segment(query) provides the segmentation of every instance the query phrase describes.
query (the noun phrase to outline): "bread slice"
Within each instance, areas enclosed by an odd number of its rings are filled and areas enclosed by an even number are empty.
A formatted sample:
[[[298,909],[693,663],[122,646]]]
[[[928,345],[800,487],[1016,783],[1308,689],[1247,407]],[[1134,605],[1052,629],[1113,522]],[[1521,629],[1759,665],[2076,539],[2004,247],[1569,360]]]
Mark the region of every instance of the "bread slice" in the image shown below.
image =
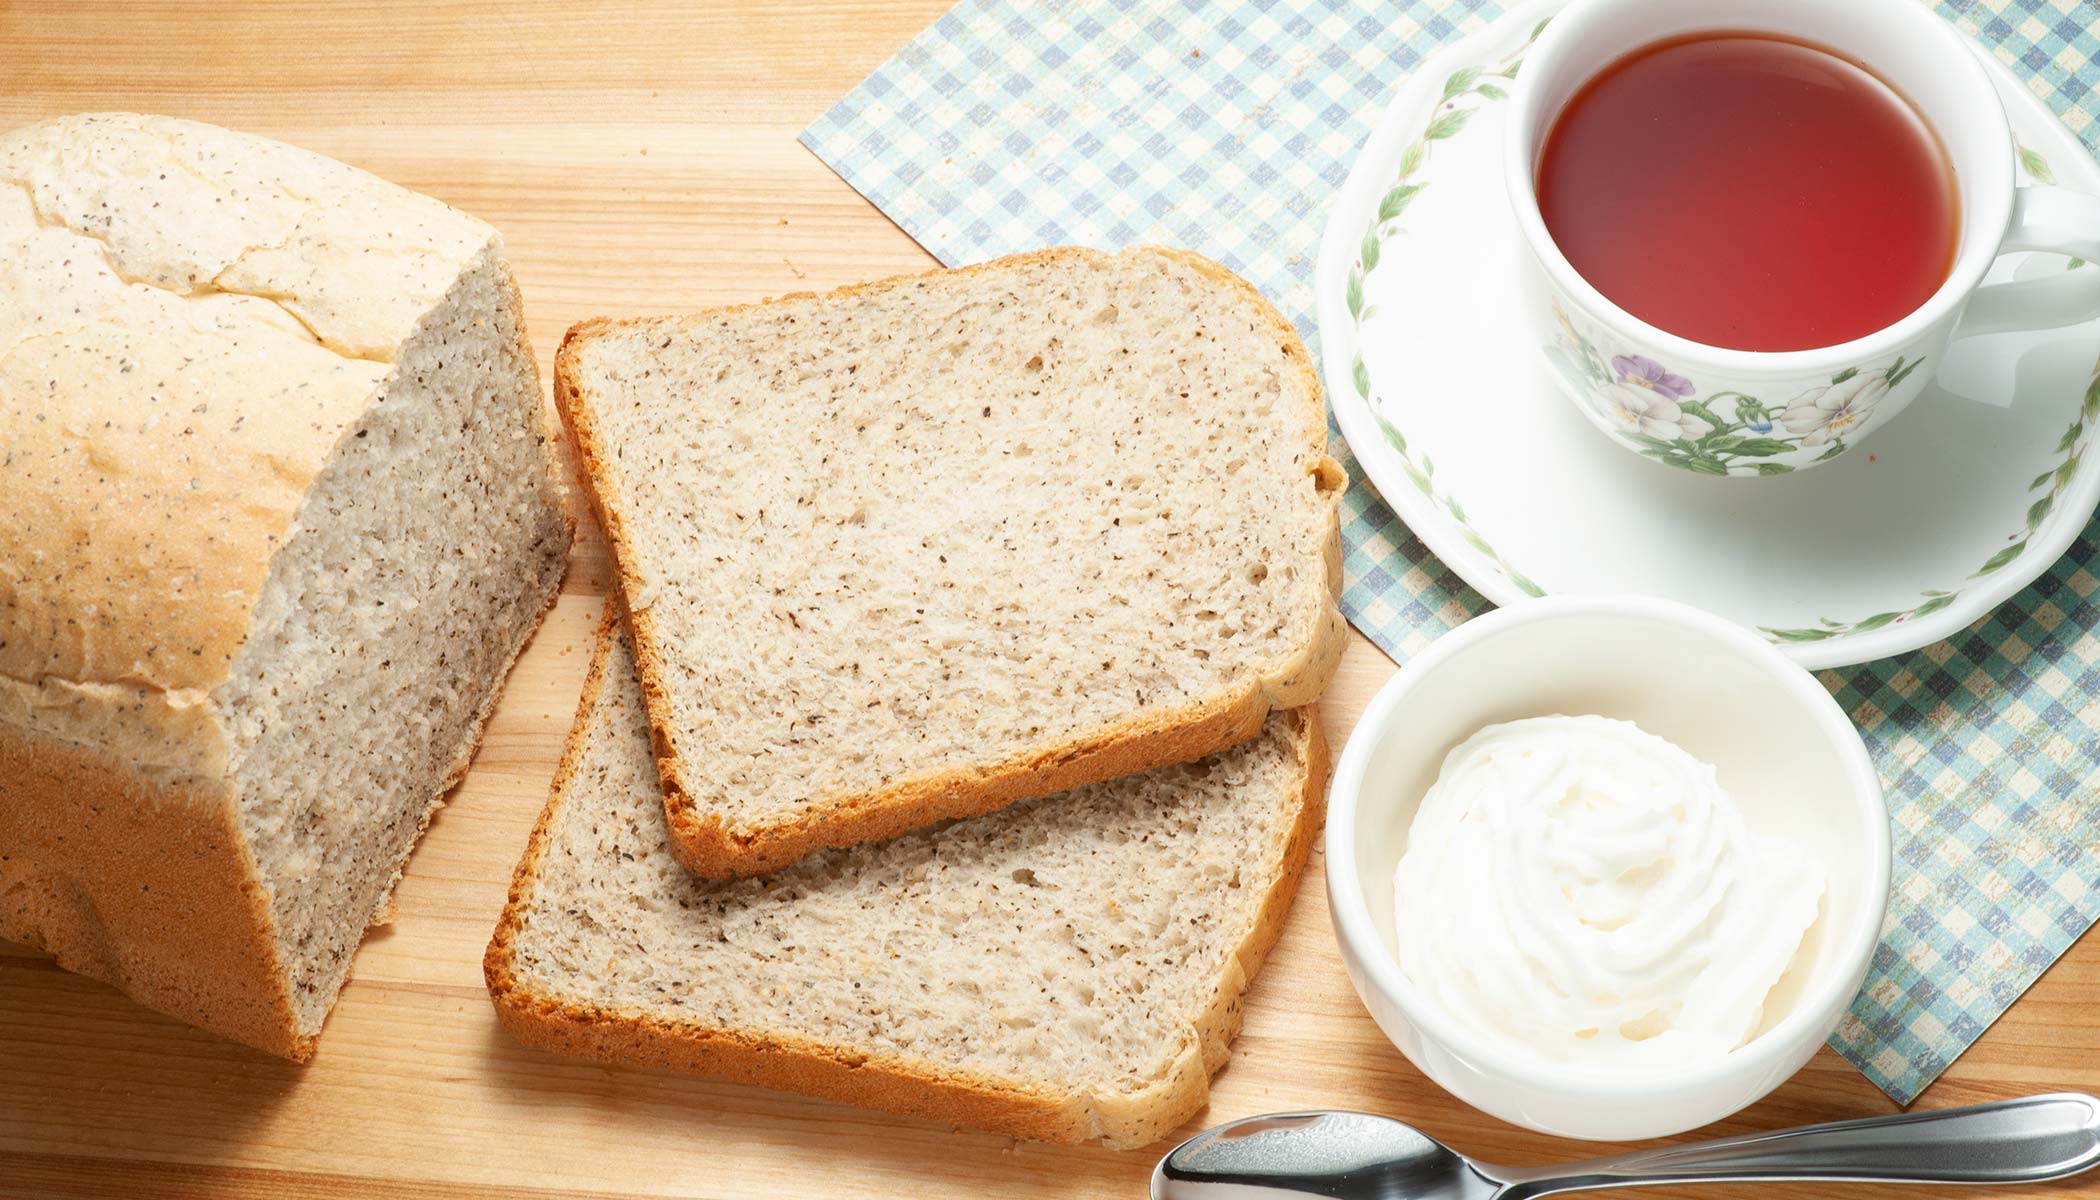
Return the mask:
[[[507,672],[558,591],[572,534],[517,285],[495,229],[442,203],[302,149],[209,125],[130,113],[56,117],[0,136],[0,578],[0,938],[25,942],[165,1013],[283,1056],[307,1057],[368,927],[387,918],[392,889],[420,832],[466,767]]]
[[[1193,764],[1170,766],[873,844],[820,852],[770,877],[727,881],[699,880],[672,858],[630,642],[610,619],[600,638],[551,797],[532,836],[484,962],[500,1022],[524,1044],[601,1060],[682,1070],[1042,1140],[1142,1146],[1163,1137],[1200,1109],[1240,1021],[1239,998],[1278,932],[1320,821],[1328,759],[1312,708],[1272,714],[1254,739]]]
[[[1270,710],[1306,705],[1321,692],[1340,654],[1338,503],[1344,475],[1326,452],[1322,396],[1304,346],[1252,287],[1199,256],[1149,248],[1114,254],[1067,248],[689,317],[584,323],[571,330],[557,358],[556,391],[614,546],[655,735],[673,846],[687,867],[710,878],[772,870],[820,846],[842,846],[1206,753],[1256,735]]]

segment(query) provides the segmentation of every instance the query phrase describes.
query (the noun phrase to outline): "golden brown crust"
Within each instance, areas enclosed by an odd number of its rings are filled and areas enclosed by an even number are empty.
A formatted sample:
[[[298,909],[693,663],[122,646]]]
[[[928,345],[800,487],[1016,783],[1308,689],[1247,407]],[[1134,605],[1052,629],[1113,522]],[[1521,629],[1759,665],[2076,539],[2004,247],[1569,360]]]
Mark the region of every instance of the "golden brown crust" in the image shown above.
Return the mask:
[[[227,792],[202,782],[178,789],[140,778],[123,765],[84,747],[21,735],[0,724],[0,779],[8,779],[8,801],[0,811],[0,936],[51,954],[61,968],[108,982],[144,1006],[270,1054],[304,1062],[314,1053],[319,1031],[299,1033],[278,959],[274,922]],[[476,756],[502,690],[499,684],[485,698],[452,769],[424,810],[412,848]],[[557,572],[504,669],[504,679],[558,600],[562,575]],[[370,917],[372,926],[391,921],[394,894],[391,883]]]
[[[0,345],[37,339],[37,352],[0,365],[0,439],[14,459],[0,478],[0,511],[42,514],[39,520],[0,523],[0,561],[43,565],[13,572],[0,599],[0,673],[46,694],[86,695],[76,721],[165,728],[175,771],[210,772],[218,764],[185,748],[194,726],[179,718],[228,677],[274,554],[337,440],[367,411],[397,346],[496,234],[487,224],[354,167],[255,135],[153,115],[101,113],[61,116],[0,134],[0,193],[35,202],[1,205]],[[156,178],[149,213],[139,183]]]
[[[313,1038],[299,1036],[277,956],[273,924],[228,792],[205,782],[172,788],[135,777],[126,766],[85,748],[0,729],[0,777],[9,781],[0,821],[0,935],[44,950],[63,968],[109,982],[149,1008],[273,1054],[303,1061],[313,1049]]]
[[[1301,435],[1310,447],[1315,487],[1326,500],[1319,545],[1324,592],[1301,652],[1226,693],[1138,717],[1056,745],[1033,747],[993,764],[923,773],[832,804],[787,823],[752,832],[730,831],[718,815],[702,812],[684,784],[681,749],[664,682],[666,665],[649,608],[628,606],[640,681],[650,719],[674,854],[687,869],[710,879],[773,871],[819,849],[880,839],[945,819],[983,814],[1022,800],[1206,755],[1256,736],[1270,711],[1307,705],[1317,699],[1338,666],[1347,630],[1338,606],[1340,583],[1339,503],[1345,476],[1326,450],[1325,408],[1317,370],[1293,328],[1253,286],[1211,260],[1186,251],[1143,247],[1125,253],[1151,253],[1181,264],[1226,287],[1261,314],[1309,400]],[[631,539],[618,504],[609,455],[603,454],[585,392],[577,380],[576,354],[590,338],[636,322],[687,326],[745,310],[805,299],[839,300],[906,286],[932,272],[869,281],[823,293],[796,293],[761,302],[713,309],[689,316],[620,321],[597,317],[570,327],[556,356],[554,395],[573,441],[582,476],[613,552],[616,587],[629,598],[638,590]],[[968,274],[1081,258],[1105,261],[1112,255],[1084,248],[1062,246],[957,269]]]
[[[277,958],[275,927],[227,792],[204,782],[176,788],[145,779],[105,753],[0,726],[0,779],[8,780],[0,826],[0,936],[49,952],[63,968],[108,982],[142,1005],[271,1054],[305,1062],[315,1049],[318,1032],[300,1035]],[[502,693],[500,685],[489,689],[447,777],[425,808],[415,842],[468,769]],[[530,625],[513,648],[501,677],[508,674],[558,599],[566,561],[547,583]],[[521,321],[517,345],[537,387],[537,371]],[[391,885],[371,917],[375,926],[392,918]],[[516,282],[505,265],[506,284],[518,304]],[[560,464],[550,453],[549,469],[558,485]],[[561,518],[573,537],[574,520],[565,510]]]
[[[876,1059],[851,1049],[797,1038],[770,1038],[537,995],[519,981],[512,965],[515,946],[555,824],[585,749],[589,715],[603,690],[619,608],[609,597],[578,708],[544,808],[514,874],[509,896],[484,957],[484,975],[499,1021],[514,1038],[528,1046],[610,1063],[659,1068],[780,1090],[1036,1140],[1071,1144],[1097,1138],[1116,1148],[1136,1148],[1155,1142],[1201,1110],[1208,1098],[1208,1076],[1224,1065],[1241,1020],[1241,998],[1281,929],[1323,817],[1329,756],[1314,708],[1297,710],[1298,749],[1305,772],[1303,799],[1286,840],[1281,865],[1241,943],[1226,962],[1205,1009],[1193,1017],[1188,1044],[1162,1080],[1130,1094],[1053,1094],[905,1058]]]

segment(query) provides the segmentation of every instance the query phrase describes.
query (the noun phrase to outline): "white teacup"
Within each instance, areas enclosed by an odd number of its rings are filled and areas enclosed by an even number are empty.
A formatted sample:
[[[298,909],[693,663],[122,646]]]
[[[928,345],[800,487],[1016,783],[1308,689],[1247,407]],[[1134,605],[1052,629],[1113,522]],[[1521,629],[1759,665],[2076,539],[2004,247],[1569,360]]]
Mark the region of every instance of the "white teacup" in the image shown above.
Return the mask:
[[[1913,0],[1576,0],[1550,22],[1525,60],[1512,95],[1503,155],[1512,205],[1542,279],[1530,320],[1568,395],[1598,429],[1645,457],[1703,475],[1782,475],[1835,458],[1891,419],[1923,391],[1952,340],[1976,334],[2057,327],[2100,317],[2100,268],[2066,271],[2049,278],[1982,285],[1985,274],[1999,255],[2020,250],[2051,251],[2100,261],[2100,198],[2053,187],[2016,187],[2015,150],[2002,106],[1986,69],[1959,32]],[[1611,302],[1578,274],[1548,234],[1535,193],[1535,173],[1542,140],[1562,106],[1594,74],[1643,45],[1701,30],[1768,32],[1832,48],[1864,64],[1909,98],[1937,133],[1956,174],[1961,226],[1953,268],[1938,290],[1916,311],[1877,332],[1841,344],[1802,351],[1754,352],[1710,346],[1658,329]]]

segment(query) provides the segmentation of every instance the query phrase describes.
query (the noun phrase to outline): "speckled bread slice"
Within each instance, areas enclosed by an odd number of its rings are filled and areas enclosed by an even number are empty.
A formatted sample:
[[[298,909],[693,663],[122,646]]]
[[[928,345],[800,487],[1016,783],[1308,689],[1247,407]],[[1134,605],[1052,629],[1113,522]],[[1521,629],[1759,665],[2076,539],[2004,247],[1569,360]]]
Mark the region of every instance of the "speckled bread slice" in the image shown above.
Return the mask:
[[[576,724],[485,959],[485,974],[501,1023],[526,1045],[602,1060],[691,1072],[1036,1139],[1133,1147],[1157,1141],[1201,1109],[1240,1020],[1240,998],[1280,927],[1319,824],[1328,761],[1312,708],[1271,714],[1253,739],[1199,761],[1085,787],[878,843],[823,851],[765,878],[709,882],[686,872],[670,852],[648,725],[627,636],[609,620],[597,646]]]
[[[392,888],[419,832],[466,765],[507,670],[556,594],[572,532],[517,291],[495,229],[444,204],[305,150],[207,125],[129,113],[47,120],[0,136],[0,852],[0,937],[30,944],[170,1015],[283,1056],[308,1055],[367,927],[387,917]]]
[[[1269,711],[1311,703],[1331,676],[1340,651],[1338,505],[1344,475],[1326,452],[1322,396],[1303,345],[1253,288],[1208,260],[1176,251],[1063,249],[687,317],[584,323],[571,330],[557,358],[556,393],[612,541],[634,631],[676,853],[692,871],[714,878],[771,870],[819,847],[848,845],[1090,782],[1198,757],[1258,734]]]

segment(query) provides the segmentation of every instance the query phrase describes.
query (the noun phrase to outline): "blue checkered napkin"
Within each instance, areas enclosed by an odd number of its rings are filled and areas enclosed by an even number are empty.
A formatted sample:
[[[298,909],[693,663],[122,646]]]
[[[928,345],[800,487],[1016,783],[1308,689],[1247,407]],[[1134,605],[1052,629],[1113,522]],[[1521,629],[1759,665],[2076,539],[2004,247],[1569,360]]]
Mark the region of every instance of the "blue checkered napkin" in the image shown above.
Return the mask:
[[[1313,274],[1326,209],[1373,122],[1403,77],[1427,55],[1501,14],[1493,0],[1069,0],[964,0],[803,133],[808,147],[942,261],[954,265],[1052,244],[1188,246],[1221,261],[1262,287],[1315,347]],[[1961,636],[1910,655],[1822,676],[1862,729],[1890,792],[1896,861],[1890,921],[1863,992],[1832,1044],[1890,1095],[1907,1104],[2100,915],[2100,804],[2088,799],[2085,781],[2100,779],[2100,614],[2094,600],[2097,523],[2049,575]],[[1352,476],[1344,507],[1345,612],[1358,628],[1396,658],[1405,658],[1486,605],[1424,548],[1370,488],[1337,432],[1331,441]],[[2099,145],[2100,5],[2092,0],[1969,0],[1940,10],[2022,72],[2088,145]]]
[[[1908,1102],[1995,1019],[2100,916],[2100,802],[2093,793],[2100,765],[2100,608],[2095,598],[2100,521],[2094,522],[2044,577],[1959,636],[1905,656],[1820,675],[1862,731],[1889,793],[1894,866],[1889,924],[1862,992],[1832,1041],[1834,1046],[1899,1101]]]

